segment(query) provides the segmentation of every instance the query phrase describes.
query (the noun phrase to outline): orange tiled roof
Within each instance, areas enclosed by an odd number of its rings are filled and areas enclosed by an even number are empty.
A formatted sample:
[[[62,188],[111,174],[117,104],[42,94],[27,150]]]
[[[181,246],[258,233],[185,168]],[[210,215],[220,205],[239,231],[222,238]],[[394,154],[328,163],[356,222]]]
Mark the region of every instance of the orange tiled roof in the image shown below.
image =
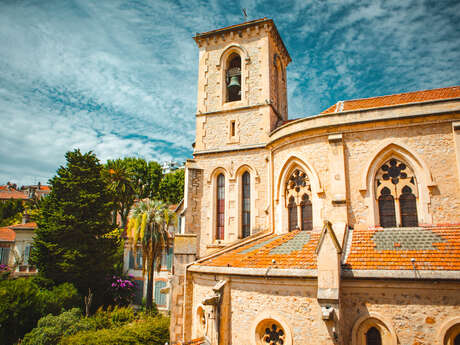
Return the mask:
[[[388,106],[400,105],[428,101],[456,98],[460,97],[460,85],[451,87],[428,90],[404,93],[384,96],[363,99],[349,100],[338,102],[321,113],[322,114],[338,113],[344,111],[349,111],[374,108],[378,108]]]
[[[202,338],[195,339],[188,342],[180,342],[180,341],[173,344],[171,345],[201,345],[205,344],[205,339],[204,337],[200,337]]]
[[[0,228],[0,242],[14,242],[16,234],[15,231],[7,227],[2,227],[4,228]]]
[[[284,269],[285,268],[312,269],[316,269],[316,255],[315,250],[320,236],[320,232],[313,232],[296,230],[283,235],[271,235],[242,246],[213,258],[204,261],[198,264],[204,266],[233,267],[256,268],[268,268],[268,267]],[[275,265],[271,264],[273,259],[276,261]]]
[[[460,270],[460,227],[439,227],[435,228],[415,228],[354,230],[350,251],[344,265],[344,269],[369,270],[413,270],[415,265],[416,270]],[[415,259],[414,264],[410,259]]]
[[[29,222],[27,223],[17,224],[9,226],[7,227],[14,230],[22,230],[20,229],[30,230],[28,229],[32,230],[37,228],[37,223],[35,222]]]
[[[29,198],[23,192],[15,190],[14,189],[10,190],[1,189],[0,192],[0,199],[8,199],[25,200]]]

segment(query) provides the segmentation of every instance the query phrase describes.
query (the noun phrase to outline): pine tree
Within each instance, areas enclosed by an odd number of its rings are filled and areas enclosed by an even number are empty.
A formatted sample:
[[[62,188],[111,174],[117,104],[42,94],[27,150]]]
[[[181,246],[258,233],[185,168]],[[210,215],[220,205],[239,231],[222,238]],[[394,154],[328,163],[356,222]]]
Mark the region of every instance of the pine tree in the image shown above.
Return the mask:
[[[90,288],[95,297],[94,305],[100,304],[107,286],[107,279],[112,273],[117,260],[116,253],[117,246],[115,240],[106,235],[113,230],[110,219],[110,212],[112,208],[111,197],[107,184],[101,175],[102,166],[96,156],[91,152],[83,154],[78,150],[66,153],[67,164],[59,168],[55,177],[50,180],[52,191],[45,199],[39,213],[38,227],[35,238],[31,259],[37,267],[41,275],[52,280],[56,283],[69,282],[74,284],[82,296],[87,295]]]

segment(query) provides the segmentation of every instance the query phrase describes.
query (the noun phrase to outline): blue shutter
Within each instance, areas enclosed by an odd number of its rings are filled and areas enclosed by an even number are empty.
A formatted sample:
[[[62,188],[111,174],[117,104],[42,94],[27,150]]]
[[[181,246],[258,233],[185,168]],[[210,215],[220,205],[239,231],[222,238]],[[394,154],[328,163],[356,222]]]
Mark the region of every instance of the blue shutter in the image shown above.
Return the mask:
[[[161,293],[160,290],[165,287],[166,287],[166,282],[162,281],[159,281],[155,282],[155,303],[160,306],[166,306],[166,295]]]
[[[138,249],[136,257],[136,267],[139,269],[143,268],[142,267],[142,250]]]
[[[9,256],[10,248],[0,248],[0,264],[8,265],[9,260]]]
[[[24,253],[24,260],[23,264],[26,265],[28,265],[29,261],[30,254],[31,248],[30,244],[29,246],[28,244],[25,248]]]
[[[134,265],[134,258],[132,250],[129,250],[129,269],[133,269],[135,268]]]
[[[135,283],[136,287],[135,291],[134,304],[138,305],[142,305],[143,294],[144,290],[144,281],[142,280],[136,280]]]

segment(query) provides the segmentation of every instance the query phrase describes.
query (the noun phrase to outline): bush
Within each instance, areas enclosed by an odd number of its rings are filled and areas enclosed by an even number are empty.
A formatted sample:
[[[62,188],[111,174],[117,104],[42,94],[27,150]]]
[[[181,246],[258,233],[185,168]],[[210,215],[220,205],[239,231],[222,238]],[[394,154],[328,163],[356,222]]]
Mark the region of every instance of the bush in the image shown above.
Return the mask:
[[[57,314],[61,311],[62,307],[68,308],[78,305],[80,300],[74,287],[70,284],[65,284],[55,287],[51,290],[41,289],[33,279],[23,278],[17,279],[9,279],[0,281],[0,337],[6,345],[14,343],[25,334],[34,328],[37,322],[41,317],[51,313]]]
[[[42,318],[38,322],[37,327],[27,334],[25,336],[21,345],[57,345],[62,336],[67,335],[71,335],[84,330],[90,330],[94,329],[94,325],[90,322],[86,321],[86,319],[81,319],[81,312],[79,308],[74,308],[65,312],[64,312],[57,316],[54,316],[50,314]]]
[[[154,345],[164,345],[164,343],[169,341],[169,318],[160,316],[155,318],[149,317],[118,327],[93,331],[80,332],[70,336],[62,338],[60,345],[141,345],[145,344]]]

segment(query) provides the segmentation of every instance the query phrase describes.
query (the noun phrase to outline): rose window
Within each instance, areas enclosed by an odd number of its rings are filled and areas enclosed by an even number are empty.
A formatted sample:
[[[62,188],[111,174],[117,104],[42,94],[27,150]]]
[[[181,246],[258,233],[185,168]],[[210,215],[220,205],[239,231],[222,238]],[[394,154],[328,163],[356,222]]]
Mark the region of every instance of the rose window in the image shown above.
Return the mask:
[[[262,337],[262,342],[263,344],[276,345],[283,345],[285,341],[285,334],[282,328],[278,326],[275,324],[271,324],[271,327],[269,327],[265,328],[265,331]]]

